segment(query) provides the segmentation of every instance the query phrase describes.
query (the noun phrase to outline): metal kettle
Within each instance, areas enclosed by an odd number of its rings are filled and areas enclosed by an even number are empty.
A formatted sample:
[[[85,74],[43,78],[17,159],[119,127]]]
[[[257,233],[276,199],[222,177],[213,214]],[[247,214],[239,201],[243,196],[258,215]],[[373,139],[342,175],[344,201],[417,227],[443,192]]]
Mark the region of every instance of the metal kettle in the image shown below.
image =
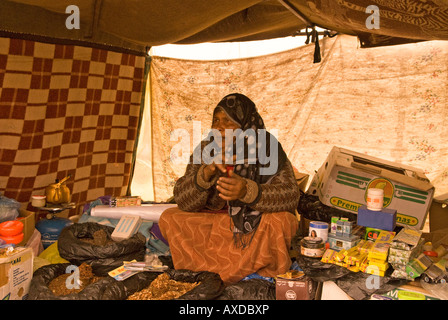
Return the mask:
[[[66,203],[70,202],[71,198],[70,189],[66,186],[65,182],[72,176],[70,175],[69,175],[58,182],[56,179],[56,182],[47,186],[45,191],[46,195],[46,199],[47,203],[56,204]]]

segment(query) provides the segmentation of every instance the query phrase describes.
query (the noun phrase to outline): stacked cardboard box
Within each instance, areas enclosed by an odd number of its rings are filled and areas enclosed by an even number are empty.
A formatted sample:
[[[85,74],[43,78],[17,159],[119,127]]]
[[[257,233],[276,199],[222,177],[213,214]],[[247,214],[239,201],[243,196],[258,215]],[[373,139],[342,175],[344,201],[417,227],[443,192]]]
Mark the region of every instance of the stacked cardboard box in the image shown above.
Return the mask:
[[[419,229],[423,228],[434,193],[434,187],[426,176],[423,170],[373,157],[338,147],[333,147],[326,160],[313,178],[306,193],[318,196],[323,204],[349,212],[357,213],[360,207],[366,204],[367,193],[369,188],[382,188],[384,192],[384,207],[396,210],[396,224],[402,226],[409,226]]]
[[[337,251],[343,250],[347,250],[357,245],[360,240],[362,234],[365,229],[361,226],[357,226],[354,221],[350,221],[346,218],[332,217],[331,221],[330,232],[328,236],[328,240],[330,248]]]
[[[390,263],[394,270],[391,276],[394,278],[412,280],[413,278],[408,275],[406,271],[406,265],[415,258],[421,253],[424,240],[422,237],[422,232],[418,230],[415,230],[407,228],[403,228],[394,238],[391,244],[389,252],[388,261]]]
[[[368,265],[365,271],[367,273],[382,276],[384,276],[386,271],[389,267],[388,259],[389,249],[395,234],[394,232],[383,230],[375,241],[372,247],[369,251],[368,256]]]

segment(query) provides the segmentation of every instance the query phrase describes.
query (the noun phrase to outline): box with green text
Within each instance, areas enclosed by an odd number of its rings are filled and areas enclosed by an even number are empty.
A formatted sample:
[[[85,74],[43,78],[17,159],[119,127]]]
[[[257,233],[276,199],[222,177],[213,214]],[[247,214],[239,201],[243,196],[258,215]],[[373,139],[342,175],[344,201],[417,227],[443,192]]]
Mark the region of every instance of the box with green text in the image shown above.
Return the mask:
[[[384,208],[397,209],[397,225],[408,226],[417,229],[423,228],[434,194],[434,187],[426,176],[423,171],[412,167],[384,160],[338,147],[333,147],[324,163],[314,176],[307,193],[317,195],[323,204],[346,211],[357,213],[359,206],[366,205],[367,193],[368,188],[380,188],[384,190]]]

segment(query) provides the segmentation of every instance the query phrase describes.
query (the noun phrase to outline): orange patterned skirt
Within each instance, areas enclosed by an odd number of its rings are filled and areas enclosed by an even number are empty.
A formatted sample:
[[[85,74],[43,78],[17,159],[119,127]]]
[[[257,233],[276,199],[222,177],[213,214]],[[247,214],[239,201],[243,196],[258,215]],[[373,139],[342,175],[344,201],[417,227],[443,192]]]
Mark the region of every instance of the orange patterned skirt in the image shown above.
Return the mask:
[[[235,247],[233,237],[231,221],[228,213],[192,212],[182,211],[176,207],[165,210],[159,220],[159,226],[164,238],[168,241],[175,269],[186,269],[194,271],[208,271],[218,273],[226,284],[234,283],[255,272],[262,276],[269,277],[274,277],[289,270],[291,263],[289,252],[291,241],[298,228],[298,220],[294,215],[288,212],[268,213],[263,213],[258,227],[250,244],[243,249]]]

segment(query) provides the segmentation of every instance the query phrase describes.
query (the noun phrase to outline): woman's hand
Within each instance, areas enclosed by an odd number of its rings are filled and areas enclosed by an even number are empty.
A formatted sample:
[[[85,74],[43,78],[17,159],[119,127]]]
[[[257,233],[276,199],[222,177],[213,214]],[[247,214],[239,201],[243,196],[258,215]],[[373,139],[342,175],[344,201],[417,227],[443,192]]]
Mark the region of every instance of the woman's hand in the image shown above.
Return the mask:
[[[226,173],[226,169],[225,165],[221,164],[212,163],[204,167],[203,172],[204,177],[204,181],[208,182],[217,174],[219,174],[219,172]]]
[[[221,163],[216,163],[214,162],[208,165],[203,169],[204,181],[208,182],[216,175],[221,173],[226,175],[227,171],[227,167],[226,160],[224,152],[222,155],[222,159]],[[232,165],[235,163],[236,159],[236,155],[233,155],[232,159],[230,163]]]
[[[217,182],[217,190],[220,192],[219,195],[222,199],[229,201],[240,199],[246,195],[247,191],[247,183],[245,179],[238,175],[233,172],[233,170],[229,170],[229,177],[220,177]]]

